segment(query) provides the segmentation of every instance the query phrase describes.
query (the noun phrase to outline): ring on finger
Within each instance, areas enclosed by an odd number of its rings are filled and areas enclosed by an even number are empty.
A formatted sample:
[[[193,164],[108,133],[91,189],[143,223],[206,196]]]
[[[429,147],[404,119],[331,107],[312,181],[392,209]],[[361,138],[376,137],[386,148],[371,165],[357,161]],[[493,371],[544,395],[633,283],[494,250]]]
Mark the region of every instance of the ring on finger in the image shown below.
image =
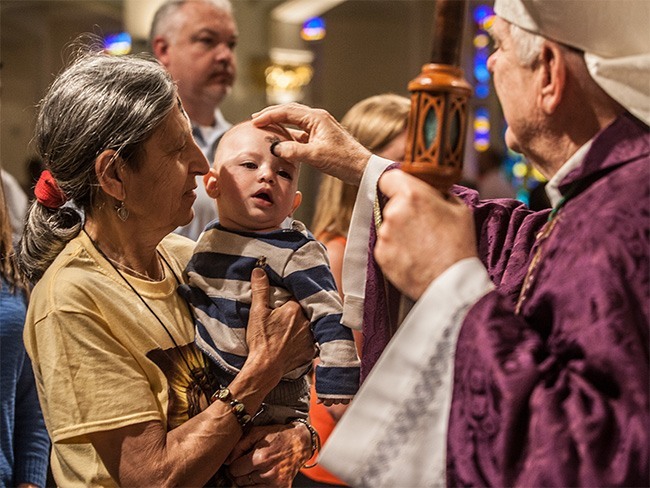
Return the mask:
[[[271,154],[276,157],[280,157],[275,153],[275,149],[277,145],[281,142],[280,140],[276,140],[271,144],[270,149]]]

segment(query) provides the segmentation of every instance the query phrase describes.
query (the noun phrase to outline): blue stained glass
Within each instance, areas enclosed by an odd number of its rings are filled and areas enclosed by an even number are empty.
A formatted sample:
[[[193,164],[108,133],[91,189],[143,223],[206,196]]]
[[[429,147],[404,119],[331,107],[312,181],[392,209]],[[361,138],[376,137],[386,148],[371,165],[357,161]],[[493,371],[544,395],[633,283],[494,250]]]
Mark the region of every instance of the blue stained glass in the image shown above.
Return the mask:
[[[494,15],[494,11],[490,6],[486,5],[479,5],[474,8],[473,13],[473,17],[476,23],[480,24],[482,22],[488,17]]]
[[[304,22],[303,27],[303,28],[308,29],[325,29],[325,22],[323,18],[319,17],[314,17]]]
[[[127,54],[131,51],[132,43],[132,38],[128,32],[121,32],[119,33],[106,35],[104,39],[104,49],[109,53],[113,55],[122,55]]]
[[[481,135],[477,135],[474,140],[476,141],[474,142],[480,143],[489,144],[489,136]]]
[[[489,111],[487,108],[483,107],[477,107],[475,111],[475,117],[478,118],[489,118]]]
[[[476,79],[480,82],[485,83],[490,80],[490,75],[489,71],[485,65],[476,65],[474,69],[474,75]]]
[[[484,99],[488,97],[490,92],[489,86],[487,84],[481,83],[475,87],[475,93],[478,99]]]
[[[476,49],[475,51],[474,60],[475,64],[486,64],[489,57],[490,53],[489,49],[485,48],[481,48],[483,49]]]

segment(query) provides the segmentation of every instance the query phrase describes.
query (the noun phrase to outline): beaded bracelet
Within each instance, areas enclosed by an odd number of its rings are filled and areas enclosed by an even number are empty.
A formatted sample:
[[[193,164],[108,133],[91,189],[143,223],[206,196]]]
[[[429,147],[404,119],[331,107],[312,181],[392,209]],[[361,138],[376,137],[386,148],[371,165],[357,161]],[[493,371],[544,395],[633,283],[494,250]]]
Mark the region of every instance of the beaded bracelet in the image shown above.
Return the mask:
[[[298,422],[306,426],[310,433],[311,439],[311,454],[309,458],[310,460],[318,450],[320,452],[321,444],[321,440],[319,435],[315,428],[306,420],[303,418],[295,418],[292,422]],[[315,467],[319,463],[317,461],[310,465],[304,464],[303,468],[307,469]]]
[[[210,401],[211,404],[218,400],[229,404],[231,408],[231,411],[235,416],[245,435],[252,426],[252,421],[254,417],[247,413],[243,403],[233,397],[229,389],[225,387],[221,387],[211,396]]]

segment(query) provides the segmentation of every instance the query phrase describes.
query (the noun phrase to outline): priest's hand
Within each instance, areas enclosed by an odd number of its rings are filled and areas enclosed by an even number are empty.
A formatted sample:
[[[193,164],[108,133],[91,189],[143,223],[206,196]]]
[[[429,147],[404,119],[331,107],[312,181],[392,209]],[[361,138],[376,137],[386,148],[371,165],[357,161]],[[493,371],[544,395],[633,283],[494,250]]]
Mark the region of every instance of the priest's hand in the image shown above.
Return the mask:
[[[253,124],[259,128],[270,124],[291,125],[296,126],[300,130],[289,130],[296,141],[283,141],[276,144],[273,149],[274,155],[295,163],[307,163],[321,171],[354,185],[359,184],[371,153],[341,126],[331,114],[321,109],[315,109],[296,103],[268,107],[259,112],[252,115]]]
[[[376,260],[386,277],[405,295],[414,300],[418,300],[430,283],[450,266],[463,259],[477,255],[474,223],[471,211],[461,200],[453,196],[444,196],[437,190],[420,180],[399,170],[393,170],[383,174],[379,181],[379,189],[390,199],[383,210],[383,222],[377,234],[378,238],[374,253]]]

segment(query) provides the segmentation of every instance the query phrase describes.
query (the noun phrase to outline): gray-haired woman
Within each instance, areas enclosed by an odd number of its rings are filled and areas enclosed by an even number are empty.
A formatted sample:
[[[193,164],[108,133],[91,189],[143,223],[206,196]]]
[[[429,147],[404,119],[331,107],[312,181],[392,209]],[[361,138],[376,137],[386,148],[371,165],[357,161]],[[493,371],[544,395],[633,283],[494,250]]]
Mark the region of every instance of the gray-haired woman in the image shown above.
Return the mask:
[[[193,322],[188,308],[176,292],[194,243],[169,232],[191,220],[196,176],[206,173],[209,165],[193,140],[190,125],[169,75],[159,63],[138,57],[114,57],[87,50],[56,78],[41,104],[36,129],[36,143],[47,168],[36,188],[37,200],[31,207],[22,242],[21,266],[35,284],[25,328],[25,344],[33,363],[45,420],[53,442],[52,469],[58,486],[180,486],[201,485],[223,479],[221,466],[228,462],[231,479],[239,485],[287,485],[310,454],[314,436],[308,423],[250,429],[250,418],[259,410],[264,397],[285,373],[314,357],[313,339],[296,302],[272,311],[268,307],[268,282],[262,271],[254,272],[250,329],[247,335],[250,357],[228,389],[215,384],[203,356],[193,346]]]

